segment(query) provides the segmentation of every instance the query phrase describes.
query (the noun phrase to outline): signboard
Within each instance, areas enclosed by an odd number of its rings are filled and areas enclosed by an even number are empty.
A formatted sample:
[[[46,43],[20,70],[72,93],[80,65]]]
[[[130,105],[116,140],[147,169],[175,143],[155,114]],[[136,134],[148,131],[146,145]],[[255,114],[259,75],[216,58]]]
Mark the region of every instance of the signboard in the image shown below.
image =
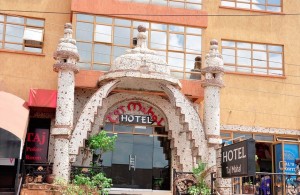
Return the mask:
[[[36,129],[32,130],[27,133],[26,144],[26,150],[25,148],[26,154],[25,156],[26,162],[35,163],[43,163],[47,162],[48,147],[49,137],[49,129]]]
[[[127,115],[121,114],[123,115],[119,115],[119,122],[122,123],[140,124],[152,124],[153,122],[151,118],[151,116],[147,115]]]
[[[248,176],[255,175],[255,140],[251,138],[244,141],[222,147],[221,163],[222,169],[222,177],[226,178],[244,176]]]
[[[275,145],[275,161],[276,173],[282,173],[283,171],[288,174],[295,174],[296,172],[296,168],[295,159],[299,158],[299,148],[298,144],[290,144],[284,143],[286,144],[279,144]],[[282,150],[284,147],[284,159],[283,161],[282,154]]]
[[[14,166],[15,164],[15,159],[13,158],[0,158],[0,165],[7,166]]]

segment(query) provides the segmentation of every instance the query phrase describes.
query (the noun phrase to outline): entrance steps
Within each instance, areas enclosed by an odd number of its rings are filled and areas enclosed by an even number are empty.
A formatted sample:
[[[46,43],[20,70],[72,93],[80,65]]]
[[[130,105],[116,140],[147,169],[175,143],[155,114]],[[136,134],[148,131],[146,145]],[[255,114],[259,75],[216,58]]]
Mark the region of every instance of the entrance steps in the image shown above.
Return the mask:
[[[135,189],[111,189],[109,193],[109,195],[172,195],[172,193],[171,191],[161,190],[151,190]]]

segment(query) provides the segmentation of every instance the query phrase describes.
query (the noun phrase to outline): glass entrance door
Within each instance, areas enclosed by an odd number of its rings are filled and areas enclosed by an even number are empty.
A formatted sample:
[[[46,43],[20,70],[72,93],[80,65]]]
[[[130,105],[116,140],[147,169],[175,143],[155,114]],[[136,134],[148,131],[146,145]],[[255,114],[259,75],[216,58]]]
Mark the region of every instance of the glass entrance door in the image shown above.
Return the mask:
[[[153,189],[155,181],[159,180],[161,185],[161,189],[169,190],[170,173],[169,169],[170,159],[170,152],[167,137],[163,137],[153,134],[153,127],[139,126],[131,127],[133,126],[122,126],[118,125],[117,129],[119,130],[118,137],[113,152],[103,154],[103,160],[104,170],[108,177],[112,178],[114,188],[123,188],[146,189]],[[134,131],[128,130],[134,128]]]

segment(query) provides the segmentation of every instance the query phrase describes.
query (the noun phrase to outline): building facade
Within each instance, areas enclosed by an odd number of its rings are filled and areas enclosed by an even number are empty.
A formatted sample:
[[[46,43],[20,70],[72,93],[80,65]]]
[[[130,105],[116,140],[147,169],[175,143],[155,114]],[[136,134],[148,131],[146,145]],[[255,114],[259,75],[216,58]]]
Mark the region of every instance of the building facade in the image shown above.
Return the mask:
[[[208,164],[208,172],[217,171],[220,167],[218,155],[221,141],[230,143],[235,139],[253,138],[256,142],[256,154],[261,163],[258,172],[282,172],[281,163],[292,161],[299,157],[299,143],[300,127],[298,121],[299,64],[297,59],[300,48],[298,25],[300,20],[297,14],[300,5],[297,1],[274,0],[225,0],[211,1],[205,0],[163,1],[147,0],[143,1],[93,0],[44,1],[38,3],[32,0],[21,2],[12,0],[0,3],[0,86],[3,96],[3,115],[10,119],[10,124],[14,124],[14,118],[20,120],[18,127],[1,122],[1,131],[16,138],[17,145],[11,151],[19,151],[19,155],[9,155],[1,150],[1,171],[10,168],[14,174],[7,173],[8,182],[1,184],[1,188],[15,188],[17,181],[15,176],[23,159],[27,163],[54,163],[54,167],[69,162],[73,165],[88,165],[92,159],[91,154],[86,159],[81,151],[84,146],[84,140],[102,130],[119,135],[115,150],[104,155],[103,163],[107,175],[113,179],[116,193],[121,189],[147,189],[145,193],[152,192],[154,179],[163,177],[165,181],[162,189],[168,193],[172,192],[173,171],[190,172],[200,160]],[[241,185],[233,188],[222,181],[218,172],[220,194],[240,193]],[[55,174],[69,179],[68,168],[54,169]],[[43,156],[34,151],[37,147],[32,142],[45,146]],[[285,165],[284,173],[292,173],[297,165]],[[228,181],[243,184],[243,179]],[[65,27],[66,22],[73,25]],[[17,115],[19,109],[22,116]],[[9,159],[15,159],[11,164]]]

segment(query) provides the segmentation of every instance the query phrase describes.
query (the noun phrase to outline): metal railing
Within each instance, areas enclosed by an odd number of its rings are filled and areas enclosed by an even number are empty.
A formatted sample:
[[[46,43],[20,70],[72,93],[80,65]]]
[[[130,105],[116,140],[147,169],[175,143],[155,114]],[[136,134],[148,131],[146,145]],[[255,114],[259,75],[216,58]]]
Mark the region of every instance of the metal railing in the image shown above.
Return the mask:
[[[232,178],[232,190],[233,194],[245,194],[266,195],[300,195],[300,176],[295,174],[278,173],[260,172],[256,172],[255,176],[246,177],[242,177]]]
[[[52,169],[53,165],[51,164],[27,164],[23,163],[22,166],[22,173],[23,183],[47,183],[47,175],[48,177],[51,173],[52,175]]]

